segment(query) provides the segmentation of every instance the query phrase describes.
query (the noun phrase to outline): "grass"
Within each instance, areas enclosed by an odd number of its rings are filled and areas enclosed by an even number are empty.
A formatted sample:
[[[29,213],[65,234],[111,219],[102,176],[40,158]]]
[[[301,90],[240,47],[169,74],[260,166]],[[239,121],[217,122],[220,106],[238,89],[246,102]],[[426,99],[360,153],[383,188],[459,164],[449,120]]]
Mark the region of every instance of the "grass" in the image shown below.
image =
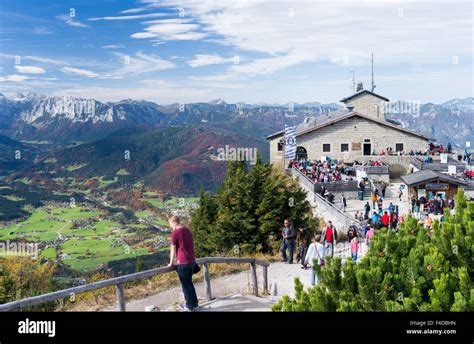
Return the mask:
[[[164,209],[166,205],[172,209],[177,209],[185,207],[190,205],[199,201],[199,197],[193,197],[183,198],[173,197],[163,202],[161,199],[157,198],[157,194],[153,192],[144,192],[145,200],[153,206],[159,209]]]
[[[66,170],[72,172],[70,171],[74,171],[82,168],[86,166],[88,164],[74,164],[76,165],[71,165],[66,168]]]
[[[24,201],[24,199],[23,198],[15,197],[17,196],[7,195],[3,195],[2,197],[12,201]]]
[[[117,180],[116,176],[113,180],[107,180],[103,178],[105,177],[101,176],[100,178],[97,178],[99,182],[99,186],[102,188],[107,186],[117,181]]]
[[[60,254],[67,254],[67,258],[62,259],[63,263],[78,271],[86,271],[94,269],[100,265],[111,261],[140,256],[149,254],[147,247],[137,248],[130,247],[125,243],[121,242],[122,238],[134,236],[133,229],[144,229],[148,225],[136,223],[124,226],[114,220],[97,220],[97,216],[102,213],[95,209],[89,209],[79,205],[71,208],[51,208],[47,206],[33,210],[31,216],[18,224],[14,223],[0,231],[0,240],[25,239],[30,242],[51,241],[58,238],[68,239],[54,248],[49,248],[39,253],[42,257],[54,259]],[[87,220],[91,220],[90,224],[80,228],[73,228],[73,220]],[[122,230],[119,232],[112,232],[117,228]],[[155,238],[165,234],[157,233]],[[126,227],[131,227],[127,231]]]
[[[120,169],[120,170],[116,172],[116,175],[120,176],[129,175],[129,173],[124,169]]]

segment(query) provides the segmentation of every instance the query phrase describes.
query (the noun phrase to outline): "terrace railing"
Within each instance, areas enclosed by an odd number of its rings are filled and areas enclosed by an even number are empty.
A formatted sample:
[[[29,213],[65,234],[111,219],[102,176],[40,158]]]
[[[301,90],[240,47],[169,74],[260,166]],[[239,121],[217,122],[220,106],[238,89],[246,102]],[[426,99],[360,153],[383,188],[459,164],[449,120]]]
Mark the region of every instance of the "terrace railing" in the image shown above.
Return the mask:
[[[379,175],[388,174],[389,172],[389,167],[387,166],[371,166],[355,165],[354,167],[355,169],[364,171],[368,174],[367,175],[373,174],[371,175]]]
[[[318,182],[314,183],[305,175],[295,168],[291,168],[291,176],[299,178],[302,183],[313,192],[317,193],[323,187],[329,191],[336,192],[340,192],[357,191],[358,185],[357,180],[345,180],[329,182]]]
[[[315,186],[309,178],[298,170],[294,168],[292,170],[292,175],[298,178],[300,182],[312,192],[316,205],[324,210],[334,222],[340,223],[345,229],[349,227],[353,222],[360,229],[364,223],[357,220],[353,218],[349,215],[341,210],[335,205],[328,201],[317,192],[320,189],[316,189]],[[355,190],[357,190],[357,181],[355,184]]]
[[[169,267],[162,267],[135,273],[104,280],[84,285],[61,290],[49,293],[3,304],[0,304],[0,311],[12,311],[21,310],[25,307],[37,305],[56,300],[67,298],[71,298],[71,296],[86,292],[114,286],[116,287],[116,295],[119,308],[120,311],[126,311],[125,283],[158,275],[176,271],[176,265]],[[211,281],[209,270],[209,264],[223,263],[227,264],[238,263],[246,263],[250,264],[252,283],[252,291],[255,296],[258,296],[257,266],[258,265],[263,267],[263,289],[264,293],[268,293],[268,270],[269,262],[252,258],[213,257],[204,257],[196,260],[196,263],[204,266],[204,281],[206,292],[206,301],[212,300]]]

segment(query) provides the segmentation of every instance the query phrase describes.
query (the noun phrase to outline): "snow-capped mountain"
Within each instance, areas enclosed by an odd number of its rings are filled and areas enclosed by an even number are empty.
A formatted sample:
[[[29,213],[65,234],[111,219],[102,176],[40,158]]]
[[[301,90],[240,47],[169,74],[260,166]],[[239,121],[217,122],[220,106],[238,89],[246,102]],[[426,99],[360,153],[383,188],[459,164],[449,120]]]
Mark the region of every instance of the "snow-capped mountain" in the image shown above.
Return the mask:
[[[399,107],[393,106],[389,109],[396,110],[387,113],[387,118],[394,120],[402,126],[419,132],[425,135],[445,144],[449,142],[456,147],[465,148],[466,141],[474,142],[474,136],[473,128],[474,118],[474,98],[470,97],[463,99],[454,99],[439,105],[431,103],[414,105],[407,102],[402,102]]]
[[[0,133],[16,140],[45,140],[63,143],[78,141],[94,141],[103,138],[116,130],[133,127],[140,127],[144,129],[189,125],[210,125],[229,131],[260,138],[282,129],[286,125],[295,125],[300,123],[307,117],[317,116],[342,111],[343,107],[335,103],[324,104],[318,102],[275,104],[249,104],[241,102],[232,105],[221,98],[205,103],[159,105],[150,101],[127,99],[116,102],[105,103],[92,99],[84,99],[65,96],[49,96],[30,93],[31,94],[19,94],[9,97],[0,94]],[[464,99],[455,99],[439,105],[430,103],[413,105],[409,102],[394,102],[387,110],[387,118],[397,122],[404,127],[417,131],[444,143],[450,142],[455,146],[464,147],[466,141],[473,141],[472,121],[474,114],[474,97]]]

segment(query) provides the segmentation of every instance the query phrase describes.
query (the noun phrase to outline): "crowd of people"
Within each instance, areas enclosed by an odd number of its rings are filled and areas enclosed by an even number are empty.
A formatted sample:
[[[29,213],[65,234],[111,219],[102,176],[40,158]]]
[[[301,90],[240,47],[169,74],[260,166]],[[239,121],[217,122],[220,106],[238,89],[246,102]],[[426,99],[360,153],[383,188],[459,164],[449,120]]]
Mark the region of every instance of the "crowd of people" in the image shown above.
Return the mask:
[[[283,241],[281,246],[282,262],[289,264],[293,264],[294,260],[295,246],[297,247],[296,252],[296,263],[301,263],[301,268],[306,270],[311,265],[315,263],[322,268],[325,264],[326,257],[334,257],[334,248],[338,241],[338,232],[332,222],[328,221],[321,233],[314,236],[305,228],[295,229],[288,219],[285,219],[282,234]],[[347,238],[350,244],[351,259],[356,263],[360,249],[360,243],[364,240],[369,246],[371,238],[375,235],[373,229],[369,229],[364,233],[353,224],[348,228]],[[319,281],[319,277],[315,269],[311,268],[311,285],[316,285]]]
[[[336,161],[338,160],[332,160],[328,158],[326,161],[309,161],[305,159],[302,159],[298,161],[290,160],[290,167],[293,167],[297,169],[306,176],[314,183],[331,182],[335,181],[348,180],[352,180],[355,174],[351,166],[345,164],[341,164]]]
[[[453,199],[446,200],[439,195],[431,195],[431,197],[427,197],[423,195],[418,198],[413,195],[410,202],[411,204],[411,211],[415,217],[419,217],[421,213],[427,214],[442,215],[444,214],[444,209],[447,208],[450,210],[454,210],[455,203]]]

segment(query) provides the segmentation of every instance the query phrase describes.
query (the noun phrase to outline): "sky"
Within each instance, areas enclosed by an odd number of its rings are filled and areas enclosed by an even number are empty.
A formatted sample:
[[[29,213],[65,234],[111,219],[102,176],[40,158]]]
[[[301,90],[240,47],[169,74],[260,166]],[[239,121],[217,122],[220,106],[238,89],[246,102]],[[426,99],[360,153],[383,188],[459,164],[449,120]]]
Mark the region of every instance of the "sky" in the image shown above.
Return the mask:
[[[383,0],[241,1],[212,1],[100,0],[48,1],[26,0],[1,0],[0,5],[0,92],[8,95],[31,92],[52,95],[64,95],[108,101],[127,99],[148,100],[163,104],[205,101],[221,98],[228,102],[273,103],[337,102],[352,93],[352,69],[357,82],[363,82],[365,88],[370,88],[371,54],[374,53],[375,92],[394,100],[441,103],[456,98],[472,97],[474,80],[473,53],[473,6],[471,1],[387,1]]]

